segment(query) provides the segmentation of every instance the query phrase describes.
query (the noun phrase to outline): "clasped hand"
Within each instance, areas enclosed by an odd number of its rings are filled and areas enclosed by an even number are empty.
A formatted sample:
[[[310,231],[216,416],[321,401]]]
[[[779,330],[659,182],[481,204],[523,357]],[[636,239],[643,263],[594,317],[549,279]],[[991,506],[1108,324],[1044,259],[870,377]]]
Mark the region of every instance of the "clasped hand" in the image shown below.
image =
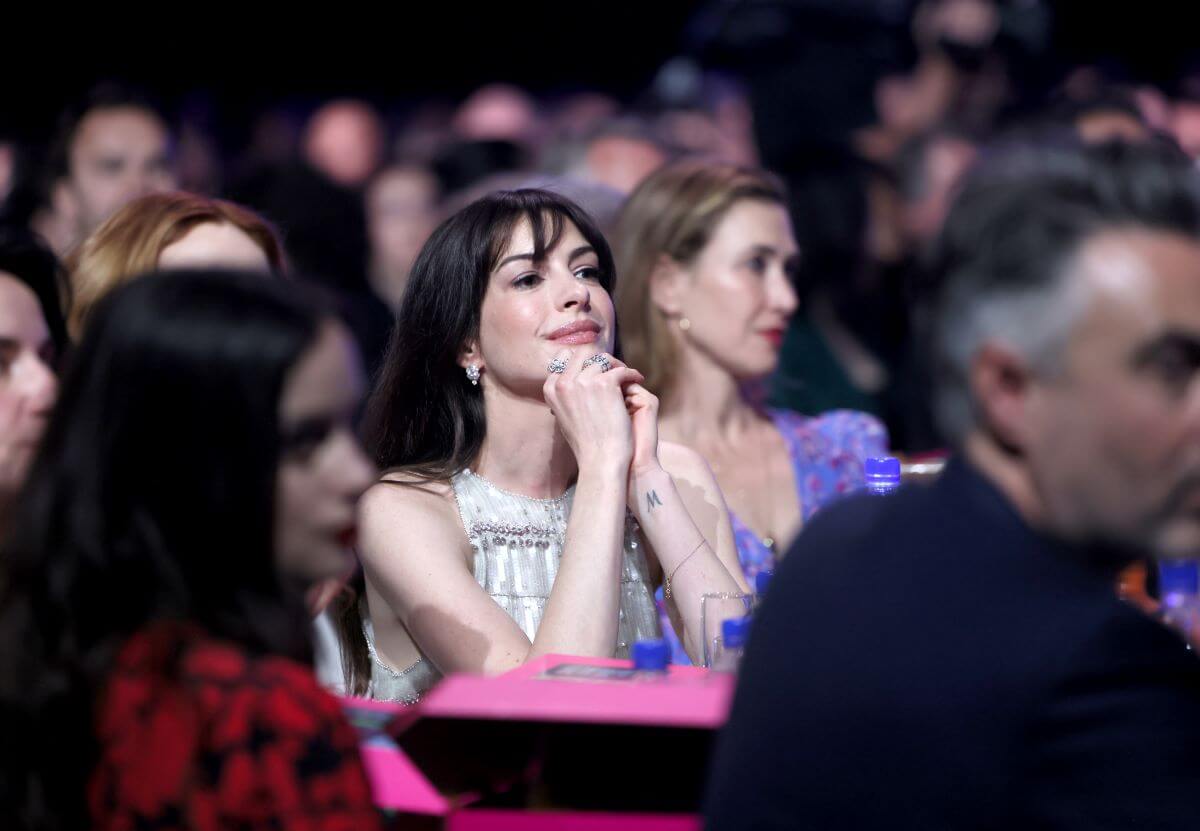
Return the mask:
[[[556,357],[567,364],[563,372],[550,374],[543,387],[544,397],[556,418],[558,426],[575,455],[581,471],[606,467],[631,479],[642,473],[658,468],[658,398],[641,385],[645,377],[637,370],[610,356],[611,369],[606,372],[600,363],[582,364],[592,356],[583,351],[562,350]]]

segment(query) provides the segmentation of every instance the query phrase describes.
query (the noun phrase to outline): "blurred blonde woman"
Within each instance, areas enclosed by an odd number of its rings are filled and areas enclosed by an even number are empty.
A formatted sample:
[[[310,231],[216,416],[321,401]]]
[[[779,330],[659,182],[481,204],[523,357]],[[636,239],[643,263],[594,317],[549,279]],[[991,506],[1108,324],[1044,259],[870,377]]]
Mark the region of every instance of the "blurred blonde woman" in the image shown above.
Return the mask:
[[[709,461],[729,507],[740,566],[750,586],[759,572],[770,570],[809,516],[825,502],[862,484],[864,458],[884,452],[887,437],[879,422],[863,412],[837,411],[811,417],[761,408],[750,391],[775,369],[784,332],[798,304],[792,280],[801,255],[794,237],[782,185],[768,172],[721,162],[686,159],[659,169],[635,190],[622,211],[615,234],[617,270],[616,304],[625,360],[645,373],[645,386],[660,398],[660,437],[696,450]]]
[[[286,268],[284,252],[274,227],[256,213],[235,203],[182,192],[148,194],[128,204],[100,226],[67,257],[66,266],[73,291],[73,304],[68,316],[68,329],[73,340],[78,340],[94,305],[114,288],[139,275],[158,269],[212,267],[282,273]]]

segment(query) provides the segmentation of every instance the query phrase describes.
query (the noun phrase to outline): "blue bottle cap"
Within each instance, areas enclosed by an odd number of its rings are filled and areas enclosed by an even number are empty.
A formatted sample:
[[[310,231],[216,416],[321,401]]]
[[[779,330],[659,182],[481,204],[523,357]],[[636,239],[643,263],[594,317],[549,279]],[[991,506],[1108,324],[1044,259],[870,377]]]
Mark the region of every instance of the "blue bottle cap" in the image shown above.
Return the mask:
[[[1160,594],[1164,596],[1168,594],[1197,594],[1200,590],[1200,564],[1195,560],[1164,560],[1159,562]]]
[[[865,474],[868,480],[884,478],[885,479],[899,481],[901,474],[901,465],[896,457],[871,457],[866,459],[864,465]]]
[[[722,636],[723,646],[728,649],[744,648],[749,629],[750,617],[731,618],[722,622]]]
[[[755,577],[755,593],[761,596],[765,594],[773,577],[773,571],[767,570],[758,572]]]
[[[887,494],[898,488],[901,484],[900,461],[893,457],[872,457],[866,459],[864,463],[865,483],[868,491],[877,494]]]
[[[636,641],[632,646],[631,655],[635,669],[647,671],[666,671],[670,656],[670,647],[664,639],[648,639]]]

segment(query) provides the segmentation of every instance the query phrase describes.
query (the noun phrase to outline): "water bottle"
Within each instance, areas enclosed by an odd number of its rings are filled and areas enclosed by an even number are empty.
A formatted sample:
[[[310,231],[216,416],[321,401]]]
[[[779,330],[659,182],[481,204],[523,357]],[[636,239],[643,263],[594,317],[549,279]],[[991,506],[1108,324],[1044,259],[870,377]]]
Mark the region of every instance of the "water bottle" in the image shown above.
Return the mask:
[[[722,634],[716,650],[711,669],[715,671],[732,673],[736,672],[743,653],[750,622],[750,617],[726,619],[722,624]]]
[[[1164,623],[1180,632],[1190,643],[1189,648],[1200,641],[1200,563],[1194,560],[1163,560],[1159,565],[1161,607],[1160,614]]]
[[[898,489],[901,483],[901,469],[899,460],[893,457],[872,457],[865,460],[864,468],[866,488],[872,495],[888,495]]]
[[[640,679],[653,680],[665,677],[668,671],[668,666],[671,652],[670,647],[666,640],[661,638],[635,641],[631,649],[631,656],[635,671]]]

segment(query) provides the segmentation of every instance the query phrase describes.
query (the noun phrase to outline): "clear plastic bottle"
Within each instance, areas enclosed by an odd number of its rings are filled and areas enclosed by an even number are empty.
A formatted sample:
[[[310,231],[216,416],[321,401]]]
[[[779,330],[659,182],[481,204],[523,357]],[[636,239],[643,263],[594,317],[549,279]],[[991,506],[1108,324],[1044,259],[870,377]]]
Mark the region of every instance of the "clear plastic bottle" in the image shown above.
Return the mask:
[[[750,617],[726,619],[722,624],[722,635],[716,647],[711,670],[721,672],[735,673],[740,663],[747,637],[750,623]]]
[[[872,457],[866,459],[864,465],[865,481],[867,490],[873,495],[887,495],[898,489],[901,483],[901,468],[899,460],[893,457]]]
[[[1164,622],[1181,633],[1189,642],[1190,648],[1200,647],[1200,562],[1193,560],[1164,560],[1159,563],[1159,585],[1161,601],[1160,615]]]

